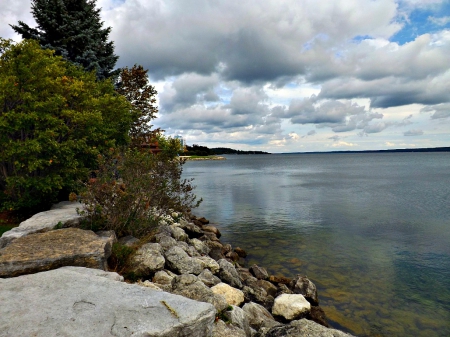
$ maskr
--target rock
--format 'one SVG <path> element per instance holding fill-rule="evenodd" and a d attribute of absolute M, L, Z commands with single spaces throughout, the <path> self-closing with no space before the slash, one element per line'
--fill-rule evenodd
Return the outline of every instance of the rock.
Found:
<path fill-rule="evenodd" d="M 208 268 L 213 274 L 217 274 L 215 273 L 219 272 L 220 268 L 219 264 L 215 260 L 208 256 L 200 256 L 202 257 L 197 257 L 196 259 L 201 261 L 204 265 L 204 268 Z"/>
<path fill-rule="evenodd" d="M 231 324 L 227 324 L 221 320 L 219 320 L 214 324 L 213 328 L 212 337 L 246 337 L 246 335 L 245 331 L 236 326 Z"/>
<path fill-rule="evenodd" d="M 142 286 L 150 288 L 154 290 L 160 291 L 164 291 L 159 286 L 154 283 L 147 280 L 143 282 L 138 281 L 137 284 L 141 285 Z"/>
<path fill-rule="evenodd" d="M 162 254 L 162 247 L 157 243 L 148 243 L 143 245 L 139 248 L 131 259 L 130 266 L 135 273 L 141 277 L 145 277 L 153 274 L 158 271 L 163 269 L 165 264 L 165 260 Z"/>
<path fill-rule="evenodd" d="M 215 234 L 216 237 L 219 238 L 221 237 L 221 233 L 217 227 L 210 225 L 203 225 L 202 228 L 203 231 Z"/>
<path fill-rule="evenodd" d="M 250 273 L 249 269 L 240 267 L 241 268 L 236 268 L 241 279 L 244 283 L 249 278 L 254 278 L 254 276 Z M 255 280 L 256 282 L 256 277 Z"/>
<path fill-rule="evenodd" d="M 258 265 L 254 264 L 249 269 L 252 274 L 258 279 L 263 280 L 267 280 L 269 277 L 267 270 L 265 268 L 257 266 Z"/>
<path fill-rule="evenodd" d="M 332 337 L 351 337 L 352 335 L 333 329 L 329 329 L 318 324 L 312 321 L 305 319 L 293 321 L 288 325 L 282 326 L 275 326 L 265 333 L 264 337 L 286 337 L 309 336 Z"/>
<path fill-rule="evenodd" d="M 188 237 L 184 230 L 174 225 L 170 225 L 169 227 L 171 231 L 173 238 L 178 241 L 187 241 L 188 239 Z"/>
<path fill-rule="evenodd" d="M 220 259 L 218 263 L 220 267 L 219 276 L 222 280 L 223 281 L 229 284 L 234 287 L 241 289 L 243 286 L 238 274 L 235 268 L 231 263 L 224 259 Z"/>
<path fill-rule="evenodd" d="M 130 235 L 128 236 L 123 237 L 118 240 L 119 243 L 128 247 L 132 247 L 133 246 L 139 242 L 139 239 L 136 238 Z"/>
<path fill-rule="evenodd" d="M 253 288 L 248 286 L 243 286 L 242 290 L 244 294 L 246 303 L 247 302 L 255 302 L 264 306 L 267 310 L 271 310 L 273 306 L 274 301 L 274 297 L 267 294 L 267 293 L 264 289 L 257 287 Z"/>
<path fill-rule="evenodd" d="M 203 231 L 197 226 L 193 224 L 185 222 L 180 222 L 180 228 L 182 228 L 188 236 L 190 238 L 198 238 L 204 235 Z"/>
<path fill-rule="evenodd" d="M 0 279 L 0 336 L 81 336 L 86 337 L 109 336 L 144 336 L 161 337 L 184 336 L 211 336 L 216 310 L 212 305 L 195 301 L 175 295 L 150 289 L 134 284 L 119 282 L 106 278 L 78 272 L 72 268 L 60 268 L 60 269 L 8 279 Z"/>
<path fill-rule="evenodd" d="M 175 275 L 172 275 L 169 271 L 163 270 L 161 270 L 156 272 L 152 279 L 152 282 L 165 291 L 171 292 L 172 290 L 172 279 L 173 279 Z"/>
<path fill-rule="evenodd" d="M 236 305 L 238 306 L 244 302 L 244 295 L 242 291 L 238 289 L 232 287 L 225 283 L 222 283 L 222 282 L 210 288 L 216 294 L 223 295 L 229 305 Z"/>
<path fill-rule="evenodd" d="M 199 240 L 204 241 L 211 241 L 220 242 L 219 238 L 213 233 L 211 232 L 204 232 L 204 235 L 200 237 L 199 236 Z"/>
<path fill-rule="evenodd" d="M 223 247 L 222 251 L 224 255 L 225 254 L 226 254 L 232 251 L 232 247 L 231 244 L 224 244 Z"/>
<path fill-rule="evenodd" d="M 301 294 L 313 305 L 318 305 L 319 303 L 317 291 L 315 284 L 311 281 L 305 276 L 302 276 L 298 275 L 296 279 L 290 284 L 294 285 L 292 286 L 293 292 L 297 294 Z"/>
<path fill-rule="evenodd" d="M 213 304 L 217 311 L 221 311 L 227 308 L 228 304 L 223 296 L 216 294 L 214 294 L 212 290 L 200 281 L 195 275 L 189 274 L 182 274 L 184 275 L 175 276 L 172 282 L 172 288 L 173 293 L 192 299 L 199 301 L 208 303 Z"/>
<path fill-rule="evenodd" d="M 234 262 L 235 262 L 239 261 L 240 257 L 239 256 L 236 252 L 230 251 L 232 252 L 229 252 L 224 256 L 228 259 Z"/>
<path fill-rule="evenodd" d="M 212 287 L 217 284 L 221 283 L 221 281 L 219 278 L 212 274 L 212 273 L 209 269 L 205 269 L 198 275 L 198 279 L 206 285 L 206 286 L 211 287 Z"/>
<path fill-rule="evenodd" d="M 263 280 L 258 280 L 256 283 L 259 287 L 265 290 L 268 295 L 273 296 L 275 297 L 276 295 L 278 290 L 276 286 L 271 283 L 271 282 Z"/>
<path fill-rule="evenodd" d="M 164 251 L 166 251 L 171 248 L 177 245 L 177 241 L 173 238 L 172 237 L 165 234 L 157 234 L 155 237 L 157 243 L 159 243 Z"/>
<path fill-rule="evenodd" d="M 204 225 L 205 225 L 209 224 L 209 220 L 205 219 L 207 218 L 202 217 L 197 219 L 196 220 L 198 221 Z"/>
<path fill-rule="evenodd" d="M 26 220 L 20 223 L 20 225 L 4 233 L 0 238 L 0 249 L 5 247 L 18 238 L 35 233 L 40 233 L 50 231 L 59 225 L 63 228 L 77 226 L 84 217 L 77 213 L 77 208 L 82 210 L 84 206 L 82 203 L 66 201 L 68 202 L 61 202 L 52 206 L 51 210 L 38 213 Z"/>
<path fill-rule="evenodd" d="M 106 270 L 107 266 L 107 260 L 111 253 L 111 239 L 100 237 L 91 231 L 83 230 L 76 228 L 66 228 L 48 232 L 31 234 L 19 238 L 15 240 L 6 247 L 0 250 L 0 277 L 11 277 L 59 268 L 63 266 L 80 266 L 99 269 Z"/>
<path fill-rule="evenodd" d="M 293 281 L 292 279 L 287 277 L 281 276 L 270 275 L 269 277 L 269 281 L 271 282 L 284 284 L 288 285 L 289 284 Z"/>
<path fill-rule="evenodd" d="M 209 251 L 209 256 L 215 260 L 218 261 L 222 259 L 225 259 L 225 257 L 222 252 L 222 249 L 220 248 L 211 248 L 210 253 Z"/>
<path fill-rule="evenodd" d="M 275 298 L 274 304 L 272 310 L 272 314 L 274 315 L 283 317 L 288 320 L 293 320 L 301 317 L 306 315 L 310 312 L 311 306 L 309 302 L 305 299 L 303 295 L 299 294 L 283 294 Z"/>
<path fill-rule="evenodd" d="M 329 327 L 328 321 L 326 315 L 324 311 L 321 307 L 317 306 L 311 306 L 311 310 L 309 315 L 307 318 L 323 326 L 328 327 Z"/>
<path fill-rule="evenodd" d="M 250 302 L 245 304 L 242 308 L 248 320 L 249 324 L 253 329 L 258 330 L 262 327 L 266 327 L 270 328 L 274 326 L 279 325 L 275 320 L 271 313 L 262 306 L 254 302 Z"/>
<path fill-rule="evenodd" d="M 279 284 L 277 291 L 277 296 L 283 294 L 283 293 L 286 294 L 293 294 L 293 291 L 286 286 L 286 284 L 280 283 Z"/>
<path fill-rule="evenodd" d="M 203 261 L 196 259 L 198 258 L 193 258 L 189 257 L 187 253 L 181 248 L 177 246 L 172 247 L 163 254 L 166 260 L 166 264 L 168 268 L 177 273 L 184 274 L 193 274 L 197 275 L 201 273 L 204 265 Z"/>
<path fill-rule="evenodd" d="M 197 250 L 197 252 L 203 255 L 208 255 L 211 249 L 202 241 L 196 238 L 192 239 L 188 242 Z"/>
<path fill-rule="evenodd" d="M 228 310 L 223 313 L 224 317 L 230 322 L 230 324 L 235 326 L 241 329 L 245 332 L 246 337 L 251 337 L 251 332 L 249 322 L 245 312 L 239 307 L 235 305 L 232 305 L 232 310 Z"/>
<path fill-rule="evenodd" d="M 247 255 L 246 251 L 243 249 L 239 247 L 237 247 L 233 250 L 238 254 L 239 257 L 245 258 Z"/>

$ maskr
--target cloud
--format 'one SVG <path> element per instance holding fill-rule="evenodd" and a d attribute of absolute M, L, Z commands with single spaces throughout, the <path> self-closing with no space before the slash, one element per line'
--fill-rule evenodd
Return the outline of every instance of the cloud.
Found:
<path fill-rule="evenodd" d="M 431 119 L 442 119 L 450 117 L 450 103 L 442 103 L 444 104 L 440 104 L 428 106 L 421 109 L 420 111 L 424 113 L 429 112 L 434 112 L 432 116 L 431 114 Z"/>
<path fill-rule="evenodd" d="M 410 130 L 405 132 L 404 131 L 404 136 L 420 136 L 424 134 L 425 133 L 421 130 Z"/>
<path fill-rule="evenodd" d="M 432 23 L 437 25 L 440 26 L 444 26 L 450 23 L 450 16 L 438 17 L 429 16 L 428 19 L 428 21 L 432 22 Z"/>

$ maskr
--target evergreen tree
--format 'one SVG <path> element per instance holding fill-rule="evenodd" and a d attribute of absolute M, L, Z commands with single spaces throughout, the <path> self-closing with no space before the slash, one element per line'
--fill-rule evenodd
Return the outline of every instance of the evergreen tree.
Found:
<path fill-rule="evenodd" d="M 102 28 L 103 22 L 100 21 L 100 9 L 95 8 L 96 0 L 32 0 L 32 13 L 38 25 L 35 29 L 30 27 L 26 23 L 19 21 L 18 26 L 12 25 L 10 26 L 24 38 L 38 40 L 41 46 L 46 49 L 51 49 L 68 60 L 83 67 L 87 71 L 95 70 L 98 79 L 105 79 L 115 74 L 113 70 L 118 58 L 114 53 L 114 43 L 107 41 L 111 28 Z"/>

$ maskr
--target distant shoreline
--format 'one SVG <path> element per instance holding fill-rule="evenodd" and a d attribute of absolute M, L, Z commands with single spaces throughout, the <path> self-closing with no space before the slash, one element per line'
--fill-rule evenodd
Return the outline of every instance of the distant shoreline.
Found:
<path fill-rule="evenodd" d="M 222 156 L 207 156 L 203 157 L 193 156 L 179 156 L 180 159 L 185 159 L 189 161 L 194 161 L 211 160 L 226 160 L 226 158 Z"/>
<path fill-rule="evenodd" d="M 302 152 L 291 152 L 277 153 L 280 154 L 325 154 L 329 153 L 333 154 L 334 153 L 338 154 L 355 153 L 395 153 L 418 152 L 450 152 L 450 147 L 438 147 L 436 148 L 416 148 L 398 149 L 376 150 L 359 150 L 351 151 L 353 150 L 341 151 L 324 151 Z"/>

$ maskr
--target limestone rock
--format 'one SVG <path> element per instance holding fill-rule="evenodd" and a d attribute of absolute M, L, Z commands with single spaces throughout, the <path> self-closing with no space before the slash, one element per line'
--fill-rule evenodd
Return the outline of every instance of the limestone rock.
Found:
<path fill-rule="evenodd" d="M 157 243 L 148 243 L 143 245 L 138 249 L 134 255 L 131 260 L 131 267 L 136 274 L 144 277 L 163 269 L 165 264 L 165 260 L 162 254 L 162 247 Z"/>
<path fill-rule="evenodd" d="M 293 289 L 294 293 L 301 294 L 313 305 L 318 305 L 319 303 L 317 291 L 315 284 L 306 277 L 307 276 L 302 276 L 298 275 L 297 278 L 290 284 L 293 284 Z"/>
<path fill-rule="evenodd" d="M 188 236 L 190 238 L 198 238 L 204 235 L 203 231 L 197 226 L 193 224 L 185 222 L 180 222 L 180 228 L 182 228 Z"/>
<path fill-rule="evenodd" d="M 211 271 L 209 269 L 205 269 L 198 275 L 198 279 L 206 285 L 206 286 L 211 287 L 212 287 L 217 284 L 221 283 L 221 281 L 217 276 L 213 275 Z"/>
<path fill-rule="evenodd" d="M 247 255 L 246 251 L 243 249 L 239 247 L 237 247 L 233 250 L 238 254 L 239 257 L 245 258 Z"/>
<path fill-rule="evenodd" d="M 231 285 L 231 286 L 239 288 L 239 289 L 243 287 L 243 286 L 238 273 L 235 268 L 231 263 L 224 259 L 220 259 L 218 263 L 220 267 L 219 276 L 223 281 Z"/>
<path fill-rule="evenodd" d="M 224 296 L 226 300 L 229 305 L 236 305 L 238 306 L 244 302 L 244 295 L 242 291 L 238 289 L 232 287 L 225 283 L 222 282 L 210 288 L 216 294 L 218 294 Z"/>
<path fill-rule="evenodd" d="M 204 263 L 196 258 L 191 258 L 181 247 L 175 246 L 167 250 L 164 255 L 165 257 L 167 266 L 172 270 L 178 273 L 183 274 L 193 274 L 197 275 L 201 273 L 203 269 Z"/>
<path fill-rule="evenodd" d="M 114 281 L 103 277 L 77 272 L 72 269 L 60 268 L 60 269 L 7 279 L 0 279 L 0 336 L 74 336 L 92 337 L 105 336 L 141 336 L 164 337 L 187 336 L 211 336 L 216 310 L 212 305 L 195 301 L 175 295 L 146 288 L 138 285 Z"/>
<path fill-rule="evenodd" d="M 267 280 L 269 277 L 269 275 L 266 269 L 262 267 L 260 267 L 255 264 L 249 268 L 249 269 L 252 274 L 258 279 L 263 280 Z"/>
<path fill-rule="evenodd" d="M 244 331 L 247 337 L 251 337 L 251 330 L 248 319 L 245 312 L 239 307 L 235 305 L 232 305 L 232 310 L 228 310 L 223 313 L 226 318 L 227 318 L 231 325 L 233 325 Z"/>
<path fill-rule="evenodd" d="M 204 255 L 208 255 L 210 251 L 210 248 L 202 241 L 196 238 L 190 240 L 190 243 L 200 254 Z"/>
<path fill-rule="evenodd" d="M 159 286 L 154 283 L 147 280 L 143 282 L 139 281 L 136 283 L 142 286 L 150 288 L 157 291 L 164 291 Z"/>
<path fill-rule="evenodd" d="M 312 321 L 305 319 L 293 321 L 288 325 L 282 326 L 276 326 L 270 329 L 268 332 L 264 334 L 264 337 L 279 337 L 281 336 L 286 337 L 309 336 L 332 337 L 352 337 L 352 335 L 334 329 L 330 329 L 316 323 Z"/>
<path fill-rule="evenodd" d="M 221 320 L 218 320 L 214 325 L 213 330 L 212 337 L 247 337 L 245 331 L 234 325 L 228 324 L 227 324 Z"/>
<path fill-rule="evenodd" d="M 270 328 L 274 326 L 279 324 L 274 318 L 269 311 L 262 306 L 254 302 L 250 302 L 245 304 L 242 308 L 248 320 L 250 325 L 253 329 L 258 330 L 262 327 L 266 327 Z"/>
<path fill-rule="evenodd" d="M 77 226 L 84 217 L 77 213 L 77 208 L 82 210 L 84 206 L 82 203 L 66 201 L 68 202 L 61 202 L 52 206 L 51 210 L 38 213 L 26 220 L 20 223 L 20 225 L 4 233 L 0 238 L 0 249 L 5 247 L 15 240 L 19 238 L 30 234 L 44 232 L 52 230 L 59 224 L 64 228 Z"/>
<path fill-rule="evenodd" d="M 200 256 L 202 257 L 197 257 L 196 259 L 201 261 L 204 265 L 204 267 L 209 269 L 214 274 L 215 274 L 220 271 L 220 267 L 219 265 L 215 260 L 208 256 Z"/>
<path fill-rule="evenodd" d="M 200 281 L 195 275 L 189 274 L 184 274 L 175 277 L 172 281 L 172 288 L 173 293 L 192 299 L 213 304 L 215 308 L 219 311 L 224 310 L 228 305 L 224 297 L 218 294 L 214 294 L 212 290 Z"/>
<path fill-rule="evenodd" d="M 31 234 L 17 239 L 0 251 L 0 277 L 12 277 L 54 269 L 64 266 L 80 266 L 105 270 L 107 266 L 107 260 L 111 252 L 111 242 L 108 238 L 100 237 L 91 231 L 83 230 L 76 228 L 66 228 L 48 232 Z"/>
<path fill-rule="evenodd" d="M 187 241 L 188 239 L 188 237 L 184 230 L 174 225 L 169 225 L 173 238 L 178 241 Z"/>
<path fill-rule="evenodd" d="M 262 280 L 258 280 L 256 283 L 256 284 L 267 292 L 267 294 L 275 297 L 277 293 L 277 287 L 270 282 L 268 281 Z"/>
<path fill-rule="evenodd" d="M 219 238 L 221 237 L 221 233 L 217 227 L 210 225 L 204 225 L 203 224 L 202 229 L 205 232 L 209 232 L 215 234 L 217 238 Z"/>
<path fill-rule="evenodd" d="M 177 241 L 169 235 L 160 233 L 155 236 L 156 240 L 156 242 L 160 244 L 164 252 L 171 248 L 177 245 Z"/>
<path fill-rule="evenodd" d="M 272 310 L 273 315 L 281 316 L 288 320 L 293 320 L 298 318 L 309 313 L 311 306 L 309 302 L 305 299 L 303 295 L 299 294 L 283 294 L 275 298 L 274 304 Z"/>
<path fill-rule="evenodd" d="M 255 302 L 262 305 L 262 306 L 268 310 L 271 310 L 273 306 L 274 301 L 274 297 L 267 294 L 265 290 L 261 288 L 257 287 L 253 288 L 248 286 L 243 286 L 242 290 L 244 294 L 246 302 Z"/>

